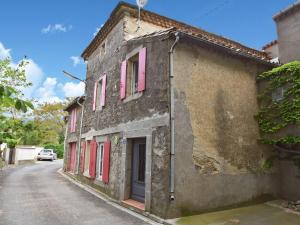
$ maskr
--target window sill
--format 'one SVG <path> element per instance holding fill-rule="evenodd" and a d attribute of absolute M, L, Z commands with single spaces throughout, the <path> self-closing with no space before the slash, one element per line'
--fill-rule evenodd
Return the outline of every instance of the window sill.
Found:
<path fill-rule="evenodd" d="M 91 178 L 89 174 L 89 171 L 85 171 L 83 174 L 83 176 L 88 177 L 86 178 Z"/>
<path fill-rule="evenodd" d="M 101 112 L 102 111 L 104 107 L 102 106 L 98 106 L 95 111 L 97 112 Z"/>
<path fill-rule="evenodd" d="M 139 92 L 137 93 L 136 93 L 127 97 L 123 102 L 125 103 L 135 100 L 139 98 L 143 95 L 143 92 Z"/>

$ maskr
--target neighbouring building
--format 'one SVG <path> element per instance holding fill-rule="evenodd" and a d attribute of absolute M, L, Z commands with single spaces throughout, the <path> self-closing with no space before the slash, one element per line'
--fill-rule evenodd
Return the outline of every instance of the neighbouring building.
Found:
<path fill-rule="evenodd" d="M 6 144 L 2 144 L 1 146 L 3 153 L 3 157 L 4 161 L 8 164 L 15 164 L 15 165 L 27 163 L 34 162 L 36 161 L 37 155 L 43 148 L 44 147 L 32 146 L 16 146 L 16 148 L 12 149 L 11 149 L 6 146 Z"/>
<path fill-rule="evenodd" d="M 300 40 L 300 1 L 296 1 L 295 3 L 273 16 L 273 20 L 274 20 L 276 24 L 277 32 L 278 39 L 267 44 L 263 47 L 263 51 L 267 53 L 274 59 L 279 59 L 279 62 L 283 64 L 291 61 L 300 60 L 300 44 L 299 46 Z"/>
<path fill-rule="evenodd" d="M 143 9 L 140 20 L 137 24 L 138 8 L 122 1 L 113 11 L 110 17 L 93 40 L 83 52 L 82 56 L 87 63 L 85 98 L 76 98 L 66 109 L 69 113 L 67 124 L 65 169 L 85 183 L 101 191 L 122 204 L 135 207 L 142 212 L 147 212 L 163 218 L 172 218 L 188 214 L 226 207 L 269 196 L 279 196 L 279 179 L 277 171 L 264 171 L 262 165 L 272 151 L 269 147 L 258 143 L 259 130 L 254 117 L 258 110 L 256 76 L 262 72 L 274 67 L 266 53 L 247 47 L 236 42 Z"/>
<path fill-rule="evenodd" d="M 278 39 L 264 46 L 263 49 L 274 61 L 278 61 L 283 64 L 300 59 L 300 1 L 296 1 L 295 3 L 273 16 L 273 19 L 276 23 Z M 292 162 L 286 161 L 280 161 L 280 193 L 281 197 L 291 200 L 300 200 L 300 186 L 299 169 Z M 287 132 L 291 135 L 295 135 L 298 136 L 300 132 L 300 127 L 296 125 L 293 127 L 289 127 L 280 132 Z M 271 97 L 279 98 L 283 98 L 284 88 L 279 88 L 277 92 Z"/>
<path fill-rule="evenodd" d="M 77 155 L 79 155 L 77 153 L 81 151 L 80 141 L 82 122 L 83 103 L 85 99 L 84 95 L 80 97 L 77 97 L 71 102 L 69 104 L 64 110 L 68 112 L 69 116 L 65 117 L 67 126 L 66 127 L 65 139 L 64 146 L 65 144 L 64 153 L 64 168 L 63 166 L 64 171 L 68 171 L 72 173 L 78 172 L 78 170 L 76 170 L 76 163 L 78 163 L 79 159 Z"/>

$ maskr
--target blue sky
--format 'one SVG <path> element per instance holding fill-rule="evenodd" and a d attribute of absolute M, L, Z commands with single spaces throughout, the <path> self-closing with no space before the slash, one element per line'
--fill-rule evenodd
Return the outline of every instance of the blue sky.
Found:
<path fill-rule="evenodd" d="M 115 0 L 54 0 L 48 1 L 26 0 L 10 0 L 1 3 L 0 26 L 0 56 L 10 55 L 16 64 L 25 54 L 31 62 L 27 72 L 29 78 L 34 82 L 34 87 L 27 91 L 27 96 L 38 98 L 42 101 L 62 99 L 66 96 L 77 95 L 82 86 L 64 76 L 61 71 L 64 69 L 83 78 L 85 77 L 85 65 L 81 62 L 75 66 L 70 57 L 78 57 L 92 39 L 96 28 L 105 22 L 113 9 L 119 1 Z M 149 0 L 146 9 L 193 25 L 240 42 L 248 46 L 259 49 L 268 42 L 276 39 L 276 31 L 272 16 L 282 9 L 295 2 L 295 0 L 195 0 Z M 135 0 L 126 1 L 135 4 Z"/>

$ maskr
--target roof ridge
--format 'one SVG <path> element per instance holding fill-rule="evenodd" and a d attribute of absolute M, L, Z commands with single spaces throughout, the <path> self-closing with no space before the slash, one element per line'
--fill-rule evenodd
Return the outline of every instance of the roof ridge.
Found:
<path fill-rule="evenodd" d="M 193 26 L 185 23 L 159 14 L 151 11 L 142 9 L 141 12 L 141 19 L 147 22 L 161 26 L 167 28 L 171 27 L 175 27 L 179 30 L 181 30 L 188 33 L 208 40 L 209 41 L 231 48 L 240 50 L 246 53 L 265 60 L 269 59 L 266 53 L 257 49 L 252 48 L 238 42 L 222 36 L 209 32 L 198 27 Z M 132 17 L 137 17 L 137 12 L 138 6 L 122 1 L 118 3 L 118 4 L 111 13 L 109 18 L 105 24 L 100 31 L 92 41 L 82 54 L 82 57 L 86 58 L 89 53 L 87 52 L 92 52 L 99 41 L 99 37 L 103 34 L 106 29 L 109 29 L 109 25 L 113 25 L 113 20 L 119 17 L 123 13 L 117 14 L 124 6 L 124 11 L 127 11 Z"/>

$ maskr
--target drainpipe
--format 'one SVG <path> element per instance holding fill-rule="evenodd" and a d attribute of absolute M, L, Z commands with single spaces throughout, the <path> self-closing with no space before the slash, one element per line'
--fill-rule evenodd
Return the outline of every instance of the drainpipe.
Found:
<path fill-rule="evenodd" d="M 66 151 L 67 153 L 66 148 L 67 144 L 66 141 L 67 143 L 68 128 L 69 121 L 68 120 L 66 127 L 65 133 L 64 144 L 64 158 L 63 162 L 64 160 L 63 167 L 63 171 L 66 171 L 66 157 L 65 159 L 66 155 Z"/>
<path fill-rule="evenodd" d="M 174 106 L 174 90 L 173 86 L 174 70 L 174 62 L 173 55 L 176 44 L 179 42 L 179 32 L 176 32 L 175 35 L 176 39 L 172 46 L 169 52 L 169 67 L 170 75 L 169 73 L 170 83 L 170 111 L 171 137 L 171 141 L 170 162 L 170 200 L 175 200 L 174 190 L 175 182 L 174 176 L 175 164 L 175 127 Z"/>
<path fill-rule="evenodd" d="M 82 131 L 83 119 L 84 109 L 84 105 L 79 102 L 79 99 L 81 98 L 77 99 L 77 103 L 80 107 L 81 105 L 81 114 L 80 123 L 79 134 L 78 149 L 77 154 L 76 158 L 77 156 L 76 163 L 77 161 L 76 170 L 76 174 L 78 174 L 79 170 L 79 162 L 81 150 L 81 139 Z"/>

